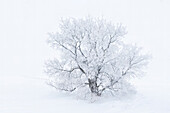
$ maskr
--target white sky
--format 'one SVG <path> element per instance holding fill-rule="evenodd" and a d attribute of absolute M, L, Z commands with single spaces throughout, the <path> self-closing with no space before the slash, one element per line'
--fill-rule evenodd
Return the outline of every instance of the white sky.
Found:
<path fill-rule="evenodd" d="M 54 50 L 50 49 L 46 43 L 47 36 L 47 32 L 53 32 L 57 29 L 58 21 L 61 17 L 84 17 L 90 15 L 94 17 L 103 17 L 115 23 L 121 23 L 127 27 L 128 33 L 126 37 L 128 42 L 135 43 L 143 47 L 152 54 L 153 58 L 149 66 L 148 73 L 148 78 L 150 78 L 146 84 L 148 84 L 151 82 L 156 82 L 155 85 L 166 84 L 164 85 L 169 85 L 170 78 L 168 74 L 170 65 L 170 50 L 169 52 L 170 44 L 169 46 L 170 38 L 170 12 L 170 2 L 167 0 L 1 0 L 0 3 L 0 76 L 40 76 L 43 74 L 43 70 L 44 60 L 53 56 L 57 55 Z"/>

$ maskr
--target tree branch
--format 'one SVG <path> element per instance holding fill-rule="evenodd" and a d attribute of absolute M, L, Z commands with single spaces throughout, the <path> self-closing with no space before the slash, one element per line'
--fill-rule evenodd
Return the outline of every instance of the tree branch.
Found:
<path fill-rule="evenodd" d="M 54 85 L 51 83 L 47 83 L 47 85 L 51 86 L 58 90 L 69 91 L 67 92 L 72 92 L 77 89 L 75 88 L 71 89 L 59 88 Z"/>

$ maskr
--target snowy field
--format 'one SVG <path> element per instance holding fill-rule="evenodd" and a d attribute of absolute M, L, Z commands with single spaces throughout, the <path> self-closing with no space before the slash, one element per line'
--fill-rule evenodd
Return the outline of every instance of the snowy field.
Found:
<path fill-rule="evenodd" d="M 115 112 L 126 113 L 167 113 L 170 111 L 169 104 L 170 106 L 170 95 L 168 94 L 167 87 L 162 86 L 152 87 L 154 86 L 145 85 L 145 88 L 139 90 L 141 91 L 136 94 L 137 95 L 127 97 L 115 98 L 110 98 L 105 100 L 101 99 L 95 102 L 96 103 L 91 103 L 90 101 L 86 101 L 78 99 L 76 97 L 66 94 L 57 93 L 55 89 L 51 89 L 51 87 L 47 86 L 42 79 L 36 78 L 23 77 L 19 76 L 14 76 L 16 77 L 5 77 L 1 78 L 0 85 L 0 92 L 1 90 L 0 99 L 0 113 L 55 113 L 97 113 L 111 113 Z"/>
<path fill-rule="evenodd" d="M 169 73 L 170 65 L 170 30 L 170 2 L 167 0 L 101 0 L 61 0 L 63 1 L 55 0 L 1 0 L 0 3 L 0 61 L 0 113 L 170 113 L 170 77 Z M 46 76 L 43 72 L 44 61 L 57 55 L 58 54 L 46 45 L 47 32 L 55 32 L 57 28 L 58 22 L 61 17 L 84 17 L 88 15 L 96 17 L 101 16 L 116 23 L 120 22 L 127 27 L 128 33 L 126 37 L 127 42 L 135 43 L 151 53 L 153 57 L 148 67 L 146 75 L 142 78 L 133 80 L 133 82 L 138 91 L 136 95 L 127 97 L 102 99 L 93 103 L 75 98 L 75 97 L 67 94 L 59 93 L 54 89 L 45 84 L 45 80 Z"/>

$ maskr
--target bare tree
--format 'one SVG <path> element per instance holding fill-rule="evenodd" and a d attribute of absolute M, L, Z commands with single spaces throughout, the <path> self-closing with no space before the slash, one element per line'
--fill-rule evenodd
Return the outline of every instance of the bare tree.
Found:
<path fill-rule="evenodd" d="M 147 64 L 147 55 L 142 55 L 139 48 L 135 46 L 125 44 L 122 40 L 127 32 L 124 27 L 120 24 L 115 26 L 115 25 L 103 19 L 95 19 L 91 18 L 79 19 L 72 18 L 70 19 L 66 19 L 62 20 L 59 29 L 56 33 L 50 33 L 49 35 L 50 37 L 48 41 L 51 46 L 58 50 L 62 51 L 62 59 L 57 59 L 46 62 L 46 71 L 50 76 L 50 80 L 49 84 L 57 89 L 71 92 L 76 91 L 83 88 L 90 93 L 100 96 L 106 91 L 112 91 L 110 92 L 121 91 L 124 87 L 125 89 L 131 86 L 127 85 L 128 81 L 128 78 L 139 76 L 142 72 L 142 68 Z"/>

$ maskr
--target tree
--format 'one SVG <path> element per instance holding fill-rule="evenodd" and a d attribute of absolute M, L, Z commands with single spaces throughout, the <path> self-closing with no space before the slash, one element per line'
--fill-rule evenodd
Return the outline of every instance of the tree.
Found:
<path fill-rule="evenodd" d="M 62 59 L 57 59 L 51 60 L 46 63 L 46 73 L 50 76 L 50 80 L 49 84 L 57 89 L 66 91 L 70 92 L 77 91 L 83 88 L 88 92 L 95 95 L 100 96 L 105 92 L 109 91 L 113 93 L 117 91 L 122 91 L 120 90 L 126 89 L 130 86 L 128 82 L 129 78 L 134 77 L 141 75 L 143 67 L 145 67 L 148 61 L 148 56 L 140 53 L 141 49 L 135 46 L 131 45 L 125 44 L 122 40 L 127 33 L 125 28 L 121 24 L 115 25 L 103 19 L 97 19 L 91 18 L 79 19 L 71 18 L 62 20 L 59 29 L 56 33 L 50 33 L 49 35 L 50 37 L 48 41 L 51 46 L 58 50 L 62 51 Z"/>

